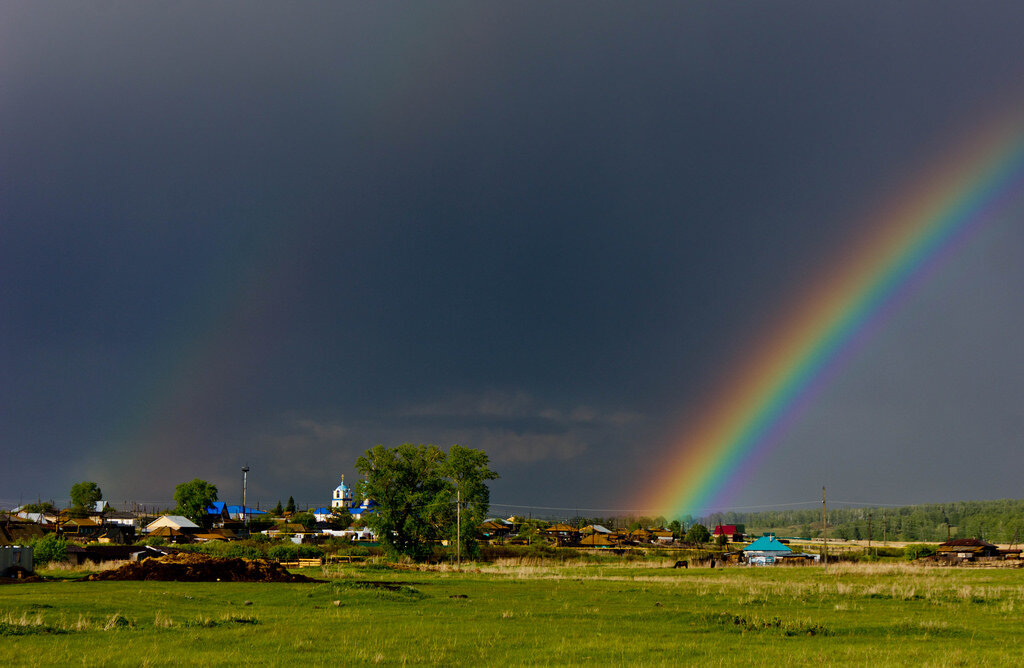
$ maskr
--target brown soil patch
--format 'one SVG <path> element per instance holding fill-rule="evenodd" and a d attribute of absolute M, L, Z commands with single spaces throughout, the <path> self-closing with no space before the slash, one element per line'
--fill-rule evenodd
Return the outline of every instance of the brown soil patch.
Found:
<path fill-rule="evenodd" d="M 139 580 L 205 582 L 223 581 L 228 582 L 316 582 L 317 580 L 301 575 L 288 573 L 280 564 L 271 561 L 236 558 L 219 558 L 199 553 L 187 553 L 183 552 L 156 558 L 148 558 L 140 562 L 128 563 L 118 568 L 90 575 L 87 580 L 105 580 L 124 581 Z"/>

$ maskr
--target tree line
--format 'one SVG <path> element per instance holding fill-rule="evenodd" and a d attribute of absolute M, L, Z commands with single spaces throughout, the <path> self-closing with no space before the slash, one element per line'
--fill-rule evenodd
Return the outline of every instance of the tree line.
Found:
<path fill-rule="evenodd" d="M 897 507 L 834 508 L 827 511 L 829 537 L 856 540 L 877 540 L 943 542 L 950 538 L 979 538 L 998 543 L 1024 542 L 1024 500 L 1005 499 L 989 501 L 965 501 L 937 504 L 920 504 Z M 809 538 L 821 537 L 822 531 L 822 518 L 820 509 L 765 511 L 749 513 L 731 512 L 711 514 L 704 520 L 710 526 L 717 524 L 745 524 L 749 531 L 774 531 L 778 534 Z"/>

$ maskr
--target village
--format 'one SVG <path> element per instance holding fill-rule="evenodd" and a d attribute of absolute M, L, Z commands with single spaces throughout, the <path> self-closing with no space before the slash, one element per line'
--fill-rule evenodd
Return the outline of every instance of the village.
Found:
<path fill-rule="evenodd" d="M 18 577 L 32 572 L 34 563 L 51 555 L 33 555 L 33 546 L 50 536 L 62 543 L 61 559 L 71 564 L 96 566 L 171 554 L 183 550 L 211 550 L 213 545 L 249 542 L 268 548 L 248 556 L 268 556 L 288 566 L 318 565 L 344 555 L 345 560 L 353 560 L 352 548 L 362 548 L 363 557 L 379 544 L 369 519 L 379 509 L 372 498 L 356 499 L 354 491 L 342 478 L 330 494 L 329 504 L 302 510 L 292 500 L 269 511 L 215 500 L 204 508 L 200 517 L 189 518 L 181 514 L 118 509 L 101 499 L 86 507 L 58 508 L 19 507 L 0 514 L 0 577 Z M 820 564 L 844 559 L 864 550 L 858 542 L 834 539 L 829 543 L 766 533 L 760 536 L 747 535 L 745 525 L 717 524 L 710 530 L 697 522 L 686 529 L 677 520 L 666 526 L 630 526 L 612 529 L 597 523 L 573 526 L 569 523 L 511 516 L 487 518 L 476 527 L 475 541 L 495 549 L 537 546 L 544 548 L 617 553 L 658 550 L 688 558 L 676 560 L 675 566 L 768 566 Z M 1020 563 L 1021 549 L 1002 547 L 978 538 L 953 538 L 933 548 L 923 545 L 905 548 L 906 554 L 946 564 Z M 447 541 L 439 541 L 439 548 L 447 547 Z"/>

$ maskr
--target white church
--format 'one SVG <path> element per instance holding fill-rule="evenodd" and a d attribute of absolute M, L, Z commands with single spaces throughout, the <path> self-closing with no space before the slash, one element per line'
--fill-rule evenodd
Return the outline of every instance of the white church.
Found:
<path fill-rule="evenodd" d="M 342 473 L 340 484 L 334 489 L 333 494 L 331 508 L 351 508 L 355 505 L 353 501 L 353 493 L 351 488 L 345 485 L 344 476 Z"/>
<path fill-rule="evenodd" d="M 326 521 L 334 510 L 348 509 L 353 518 L 357 520 L 375 511 L 375 502 L 367 498 L 358 506 L 355 501 L 352 488 L 346 485 L 344 481 L 344 475 L 342 475 L 340 484 L 333 490 L 330 508 L 321 507 L 316 509 L 314 513 L 317 521 Z"/>

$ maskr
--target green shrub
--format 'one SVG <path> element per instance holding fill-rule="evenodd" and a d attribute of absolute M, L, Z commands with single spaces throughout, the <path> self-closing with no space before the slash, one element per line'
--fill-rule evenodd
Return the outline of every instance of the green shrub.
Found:
<path fill-rule="evenodd" d="M 36 565 L 43 565 L 52 562 L 60 562 L 66 559 L 66 550 L 67 544 L 64 538 L 56 534 L 50 533 L 32 543 L 33 551 L 33 560 Z"/>
<path fill-rule="evenodd" d="M 270 559 L 281 561 L 291 561 L 298 558 L 298 546 L 291 544 L 280 544 L 272 547 L 268 550 L 267 555 Z"/>
<path fill-rule="evenodd" d="M 920 544 L 912 544 L 904 547 L 904 557 L 910 561 L 934 555 L 936 552 L 936 547 L 932 545 Z"/>

